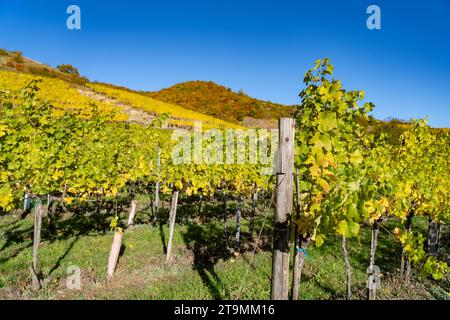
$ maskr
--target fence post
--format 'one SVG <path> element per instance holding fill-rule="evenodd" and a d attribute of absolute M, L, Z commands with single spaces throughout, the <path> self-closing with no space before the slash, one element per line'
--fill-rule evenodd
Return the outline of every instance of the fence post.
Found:
<path fill-rule="evenodd" d="M 33 245 L 32 258 L 32 262 L 30 267 L 32 275 L 32 287 L 33 291 L 37 292 L 40 288 L 40 282 L 38 268 L 38 257 L 39 247 L 41 240 L 42 216 L 44 212 L 44 207 L 39 197 L 36 201 L 36 206 L 34 212 L 34 226 Z"/>
<path fill-rule="evenodd" d="M 174 228 L 176 219 L 177 207 L 178 201 L 179 191 L 174 189 L 172 193 L 172 197 L 170 210 L 169 227 L 169 237 L 167 246 L 166 261 L 170 261 L 171 259 L 171 254 L 173 242 Z"/>
<path fill-rule="evenodd" d="M 114 275 L 114 272 L 116 268 L 122 244 L 123 235 L 123 231 L 119 228 L 115 231 L 112 244 L 108 261 L 107 272 L 107 280 L 108 282 L 112 280 Z"/>
<path fill-rule="evenodd" d="M 289 258 L 290 220 L 293 208 L 293 181 L 294 159 L 294 120 L 291 118 L 281 118 L 279 121 L 279 140 L 277 166 L 276 206 L 274 229 L 273 258 L 271 300 L 287 300 L 289 289 Z"/>

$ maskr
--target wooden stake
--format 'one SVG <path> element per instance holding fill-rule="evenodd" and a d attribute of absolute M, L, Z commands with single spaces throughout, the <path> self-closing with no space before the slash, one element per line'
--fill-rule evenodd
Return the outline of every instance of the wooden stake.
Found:
<path fill-rule="evenodd" d="M 122 243 L 123 233 L 120 229 L 115 232 L 111 249 L 108 262 L 107 275 L 107 280 L 110 281 L 113 277 L 114 271 L 115 271 L 119 256 Z"/>
<path fill-rule="evenodd" d="M 173 190 L 170 210 L 169 227 L 170 231 L 169 232 L 169 237 L 168 241 L 167 250 L 166 261 L 170 261 L 171 259 L 172 244 L 173 240 L 174 229 L 176 218 L 177 207 L 179 191 L 175 190 Z"/>
<path fill-rule="evenodd" d="M 375 259 L 377 244 L 379 229 L 379 225 L 377 221 L 375 221 L 372 226 L 371 250 L 370 257 L 369 271 L 368 286 L 368 296 L 369 300 L 376 300 L 376 296 L 377 282 L 375 271 Z"/>
<path fill-rule="evenodd" d="M 304 259 L 303 254 L 301 251 L 301 247 L 302 245 L 300 240 L 300 236 L 297 223 L 295 223 L 294 230 L 294 250 L 293 273 L 292 296 L 292 300 L 298 300 L 300 284 L 301 275 L 301 271 L 303 264 Z M 300 219 L 300 195 L 299 180 L 298 169 L 296 169 L 295 181 L 296 189 L 296 219 Z"/>
<path fill-rule="evenodd" d="M 351 269 L 348 252 L 347 248 L 347 244 L 346 237 L 342 236 L 341 248 L 345 263 L 346 279 L 346 298 L 347 300 L 351 300 L 352 296 L 351 287 Z"/>
<path fill-rule="evenodd" d="M 33 247 L 32 262 L 31 266 L 32 280 L 32 287 L 33 291 L 39 291 L 40 287 L 40 283 L 38 275 L 38 255 L 41 238 L 42 217 L 43 215 L 44 207 L 39 198 L 34 214 L 34 226 Z"/>
<path fill-rule="evenodd" d="M 129 217 L 127 225 L 128 227 L 132 225 L 133 225 L 137 207 L 137 200 L 133 199 L 131 202 L 131 209 L 129 215 Z"/>
<path fill-rule="evenodd" d="M 410 264 L 409 259 L 406 255 L 406 251 L 403 245 L 402 250 L 401 264 L 400 271 L 400 276 L 403 282 L 409 282 L 410 270 Z M 406 221 L 405 228 L 405 232 L 407 233 L 411 232 L 412 226 L 412 220 L 414 216 L 414 211 L 415 203 L 411 206 L 413 207 L 409 212 Z"/>
<path fill-rule="evenodd" d="M 289 289 L 289 256 L 290 222 L 293 206 L 293 178 L 294 156 L 294 121 L 290 118 L 280 118 L 279 123 L 278 167 L 277 174 L 276 212 L 275 216 L 273 254 L 272 278 L 271 297 L 272 300 L 287 300 Z"/>

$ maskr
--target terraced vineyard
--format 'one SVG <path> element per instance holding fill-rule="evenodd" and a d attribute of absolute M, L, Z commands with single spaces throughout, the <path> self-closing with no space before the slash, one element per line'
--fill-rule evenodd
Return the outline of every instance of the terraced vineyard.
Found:
<path fill-rule="evenodd" d="M 121 102 L 155 115 L 161 115 L 166 113 L 171 115 L 171 119 L 170 123 L 175 126 L 179 125 L 193 127 L 193 121 L 200 121 L 204 123 L 205 127 L 228 128 L 239 128 L 240 126 L 227 122 L 199 113 L 180 107 L 176 105 L 163 102 L 140 94 L 114 88 L 99 84 L 90 83 L 86 85 L 91 88 L 96 92 L 104 94 Z"/>
<path fill-rule="evenodd" d="M 128 121 L 136 123 L 147 124 L 151 122 L 156 116 L 167 114 L 169 119 L 168 123 L 169 127 L 173 127 L 192 128 L 195 121 L 202 121 L 204 128 L 239 128 L 240 126 L 227 122 L 171 104 L 165 103 L 139 94 L 112 88 L 99 84 L 87 83 L 86 86 L 70 83 L 60 79 L 43 77 L 10 71 L 0 71 L 0 87 L 4 90 L 12 92 L 17 92 L 33 79 L 40 80 L 38 96 L 39 99 L 51 102 L 55 109 L 55 115 L 61 115 L 64 110 L 78 110 L 86 111 L 90 109 L 92 105 L 96 105 L 101 112 L 107 114 L 113 114 L 113 121 Z"/>

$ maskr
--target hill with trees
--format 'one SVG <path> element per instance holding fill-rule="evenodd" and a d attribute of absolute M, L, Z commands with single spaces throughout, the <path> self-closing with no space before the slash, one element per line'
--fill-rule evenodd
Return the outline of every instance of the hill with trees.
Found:
<path fill-rule="evenodd" d="M 151 97 L 162 101 L 179 105 L 185 108 L 206 114 L 229 122 L 240 123 L 247 117 L 257 119 L 276 119 L 291 115 L 295 108 L 294 106 L 286 106 L 284 105 L 252 98 L 242 91 L 235 92 L 228 88 L 210 81 L 189 81 L 155 92 L 147 92 L 146 94 Z"/>

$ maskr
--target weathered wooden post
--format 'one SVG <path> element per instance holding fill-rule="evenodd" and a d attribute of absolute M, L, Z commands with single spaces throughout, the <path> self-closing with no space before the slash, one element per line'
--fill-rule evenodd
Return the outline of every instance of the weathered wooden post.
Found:
<path fill-rule="evenodd" d="M 138 200 L 134 199 L 131 202 L 131 207 L 129 215 L 129 218 L 127 223 L 127 227 L 129 227 L 134 224 L 134 218 L 136 213 L 137 207 L 137 201 Z"/>
<path fill-rule="evenodd" d="M 172 193 L 171 205 L 170 209 L 169 224 L 169 236 L 167 248 L 166 261 L 170 261 L 171 259 L 171 254 L 173 238 L 175 222 L 176 220 L 176 216 L 178 200 L 179 191 L 175 189 L 174 189 Z"/>
<path fill-rule="evenodd" d="M 410 262 L 406 255 L 405 246 L 403 246 L 402 249 L 402 253 L 400 271 L 400 277 L 403 281 L 407 283 L 409 282 L 410 272 Z M 412 203 L 412 207 L 408 213 L 407 218 L 406 216 L 405 231 L 407 233 L 411 232 L 412 226 L 412 221 L 415 214 L 416 203 Z"/>
<path fill-rule="evenodd" d="M 279 121 L 279 138 L 277 166 L 276 206 L 274 230 L 273 258 L 272 277 L 271 299 L 276 300 L 287 300 L 289 289 L 289 256 L 290 220 L 293 208 L 293 181 L 294 159 L 294 120 L 291 118 L 281 118 Z"/>
<path fill-rule="evenodd" d="M 40 288 L 40 282 L 38 274 L 38 257 L 39 247 L 41 240 L 42 217 L 44 212 L 44 207 L 40 199 L 38 197 L 36 201 L 36 206 L 34 212 L 34 227 L 33 244 L 32 261 L 31 265 L 32 281 L 32 288 L 36 293 Z"/>
<path fill-rule="evenodd" d="M 123 233 L 122 229 L 118 228 L 115 232 L 108 261 L 107 274 L 107 281 L 108 281 L 112 280 L 117 264 L 120 253 L 121 247 L 122 245 Z"/>
<path fill-rule="evenodd" d="M 301 275 L 304 258 L 304 254 L 301 249 L 303 249 L 301 243 L 299 229 L 297 223 L 295 223 L 294 228 L 294 249 L 293 272 L 292 297 L 292 300 L 298 300 L 300 285 Z M 299 185 L 300 181 L 299 178 L 298 169 L 296 168 L 295 174 L 296 196 L 296 214 L 295 218 L 296 220 L 300 218 L 300 189 Z"/>
<path fill-rule="evenodd" d="M 379 229 L 379 225 L 378 221 L 374 221 L 372 228 L 371 248 L 370 255 L 370 262 L 368 270 L 369 275 L 367 285 L 368 283 L 368 300 L 376 300 L 377 286 L 378 276 L 375 264 L 376 251 L 378 238 Z"/>

